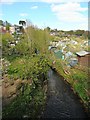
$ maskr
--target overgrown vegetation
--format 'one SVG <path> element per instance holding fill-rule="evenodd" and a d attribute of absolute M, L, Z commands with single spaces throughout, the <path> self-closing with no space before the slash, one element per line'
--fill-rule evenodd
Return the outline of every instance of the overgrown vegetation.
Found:
<path fill-rule="evenodd" d="M 86 32 L 78 30 L 76 32 L 72 31 L 57 31 L 57 29 L 53 31 L 49 27 L 46 29 L 42 30 L 30 24 L 25 30 L 22 35 L 18 35 L 14 32 L 14 38 L 11 34 L 7 33 L 2 35 L 2 53 L 4 60 L 4 64 L 2 61 L 3 69 L 2 68 L 3 77 L 6 73 L 8 75 L 8 79 L 10 79 L 10 81 L 19 79 L 23 81 L 27 80 L 27 81 L 31 80 L 32 82 L 31 84 L 27 83 L 22 85 L 20 91 L 19 95 L 10 103 L 7 107 L 3 108 L 3 118 L 8 118 L 13 117 L 11 118 L 17 117 L 21 118 L 26 117 L 36 118 L 39 114 L 42 109 L 43 109 L 43 105 L 45 104 L 46 94 L 44 89 L 43 89 L 45 81 L 47 81 L 47 73 L 49 69 L 49 66 L 55 68 L 58 73 L 64 77 L 64 79 L 68 81 L 72 86 L 75 92 L 77 92 L 86 105 L 88 106 L 89 98 L 88 93 L 89 95 L 88 88 L 88 73 L 79 69 L 75 68 L 71 68 L 67 67 L 66 61 L 58 59 L 55 58 L 54 54 L 50 53 L 49 54 L 48 48 L 50 41 L 56 41 L 63 38 L 66 38 L 67 34 L 71 35 L 73 38 L 77 38 L 74 36 L 80 36 L 76 40 L 80 42 L 81 39 L 86 37 L 87 31 Z M 76 51 L 80 50 L 79 44 L 73 47 L 70 43 L 67 48 L 75 53 Z M 59 33 L 54 36 L 49 36 L 50 32 L 56 32 L 54 33 Z M 52 64 L 54 60 L 55 62 L 56 63 Z M 2 20 L 1 22 L 0 24 L 2 24 Z M 9 30 L 8 26 L 7 29 Z"/>
<path fill-rule="evenodd" d="M 89 88 L 90 90 L 88 83 L 89 85 L 89 76 L 88 69 L 89 69 L 88 67 L 85 71 L 85 67 L 84 70 L 80 69 L 80 67 L 78 64 L 76 68 L 75 67 L 71 68 L 70 68 L 66 66 L 66 62 L 59 59 L 58 60 L 54 57 L 51 58 L 53 59 L 52 62 L 53 60 L 56 61 L 54 65 L 52 63 L 52 67 L 55 68 L 58 73 L 62 76 L 63 76 L 66 81 L 71 84 L 72 87 L 75 93 L 77 93 L 85 104 L 85 107 L 88 108 L 89 100 Z"/>
<path fill-rule="evenodd" d="M 10 79 L 10 81 L 19 79 L 23 81 L 25 80 L 29 81 L 30 80 L 32 81 L 31 84 L 27 83 L 20 86 L 21 87 L 19 91 L 21 91 L 17 97 L 6 107 L 3 108 L 3 118 L 22 118 L 26 116 L 27 117 L 34 118 L 38 117 L 39 114 L 43 108 L 44 104 L 45 104 L 46 94 L 45 90 L 43 89 L 44 87 L 44 82 L 47 81 L 47 73 L 49 68 L 48 65 L 48 60 L 46 57 L 47 50 L 48 44 L 48 39 L 47 39 L 49 35 L 47 31 L 38 29 L 32 25 L 30 26 L 29 26 L 23 34 L 18 36 L 19 39 L 17 39 L 16 33 L 14 37 L 8 33 L 2 35 L 3 53 L 3 57 L 4 59 L 2 61 L 3 69 L 2 74 L 3 72 L 3 77 L 6 73 L 8 75 L 8 79 Z M 22 91 L 23 88 L 23 93 Z"/>
<path fill-rule="evenodd" d="M 43 83 L 43 80 L 47 79 L 46 76 L 47 78 L 48 64 L 48 60 L 44 57 L 46 56 L 37 55 L 39 56 L 35 55 L 36 56 L 32 57 L 34 56 L 30 57 L 25 56 L 27 57 L 18 58 L 13 61 L 9 67 L 7 72 L 9 76 L 11 76 L 15 79 L 23 79 L 21 80 L 27 79 L 27 80 L 31 78 L 36 84 L 40 81 L 42 80 Z"/>
<path fill-rule="evenodd" d="M 15 119 L 20 118 L 34 118 L 39 117 L 41 110 L 43 110 L 43 106 L 45 103 L 46 95 L 44 91 L 41 86 L 37 88 L 36 89 L 34 84 L 31 85 L 31 86 L 28 84 L 26 84 L 24 88 L 25 89 L 22 95 L 22 92 L 8 105 L 10 106 L 7 106 L 7 107 L 3 109 L 3 118 L 9 119 L 8 118 L 12 119 L 10 118 L 14 119 L 17 118 Z"/>

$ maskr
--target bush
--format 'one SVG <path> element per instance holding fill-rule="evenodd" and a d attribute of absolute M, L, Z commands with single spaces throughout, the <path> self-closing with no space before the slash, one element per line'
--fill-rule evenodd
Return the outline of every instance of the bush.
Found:
<path fill-rule="evenodd" d="M 48 64 L 48 60 L 44 58 L 46 57 L 45 56 L 37 55 L 39 56 L 29 57 L 17 58 L 14 60 L 12 62 L 8 69 L 8 74 L 10 77 L 23 79 L 32 79 L 32 83 L 31 85 L 27 83 L 28 84 L 24 84 L 23 92 L 20 92 L 19 96 L 14 99 L 8 106 L 4 108 L 2 112 L 3 116 L 3 118 L 22 118 L 27 115 L 29 117 L 34 118 L 38 116 L 42 110 L 45 104 L 46 94 L 44 90 L 43 89 L 43 81 L 47 79 Z M 22 86 L 20 83 L 17 87 L 17 89 L 21 88 Z"/>
<path fill-rule="evenodd" d="M 47 79 L 48 64 L 48 63 L 47 59 L 43 58 L 45 57 L 43 56 L 38 55 L 38 56 L 31 57 L 27 57 L 19 58 L 15 59 L 11 64 L 8 69 L 8 74 L 11 76 L 13 76 L 13 78 L 29 79 L 32 78 L 32 79 L 36 84 L 40 82 L 43 82 L 43 80 Z"/>
<path fill-rule="evenodd" d="M 36 118 L 40 113 L 43 108 L 43 106 L 45 103 L 45 99 L 44 92 L 41 87 L 39 87 L 36 89 L 34 89 L 33 84 L 31 87 L 28 83 L 25 87 L 24 93 L 19 94 L 19 96 L 12 101 L 9 105 L 4 108 L 2 112 L 3 118 L 4 120 L 4 118 L 7 119 L 16 119 L 14 118 L 19 119 L 17 118 L 23 119 L 25 115 L 26 116 L 32 118 Z"/>

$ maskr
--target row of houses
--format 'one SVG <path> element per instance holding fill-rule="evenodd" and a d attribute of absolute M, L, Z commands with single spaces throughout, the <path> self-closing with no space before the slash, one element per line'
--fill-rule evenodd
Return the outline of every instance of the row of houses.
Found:
<path fill-rule="evenodd" d="M 7 33 L 7 32 L 11 34 L 14 34 L 16 31 L 16 34 L 22 34 L 21 30 L 22 26 L 20 25 L 12 25 L 14 26 L 10 26 L 8 31 L 6 27 L 7 26 L 0 26 L 0 33 L 3 34 Z"/>
<path fill-rule="evenodd" d="M 6 26 L 2 26 L 4 25 L 0 26 L 0 33 L 3 34 L 9 33 L 13 36 L 11 37 L 14 37 L 14 40 L 10 42 L 8 40 L 8 44 L 12 47 L 13 47 L 18 43 L 20 39 L 20 35 L 24 34 L 23 33 L 22 30 L 22 26 L 20 25 L 14 25 L 9 27 L 9 30 L 7 30 Z M 15 33 L 15 34 L 14 35 L 14 33 Z"/>

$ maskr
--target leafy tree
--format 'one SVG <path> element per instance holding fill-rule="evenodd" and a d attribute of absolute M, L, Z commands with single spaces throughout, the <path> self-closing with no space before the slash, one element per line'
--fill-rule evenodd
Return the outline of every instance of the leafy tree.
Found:
<path fill-rule="evenodd" d="M 43 30 L 47 30 L 49 33 L 51 29 L 52 28 L 48 27 Z"/>
<path fill-rule="evenodd" d="M 0 21 L 0 25 L 3 25 L 3 21 L 1 19 Z"/>
<path fill-rule="evenodd" d="M 5 23 L 6 27 L 6 31 L 7 29 L 9 32 L 11 24 L 10 23 L 6 21 Z"/>
<path fill-rule="evenodd" d="M 20 20 L 19 23 L 20 24 L 23 26 L 26 25 L 26 22 L 22 20 Z"/>
<path fill-rule="evenodd" d="M 7 33 L 6 34 L 2 34 L 2 54 L 5 56 L 11 54 L 11 49 L 12 49 L 10 45 L 10 43 L 14 41 L 14 38 L 10 35 L 12 34 Z"/>
<path fill-rule="evenodd" d="M 68 34 L 73 35 L 75 33 L 73 32 L 75 31 L 71 30 L 67 32 Z"/>
<path fill-rule="evenodd" d="M 81 36 L 83 35 L 84 31 L 85 30 L 76 30 L 75 33 L 76 35 Z"/>
<path fill-rule="evenodd" d="M 28 41 L 28 40 L 24 38 L 25 39 L 21 39 L 16 45 L 15 48 L 17 55 L 30 55 L 30 41 Z"/>
<path fill-rule="evenodd" d="M 37 28 L 32 25 L 33 26 L 28 26 L 30 27 L 26 28 L 26 30 L 25 30 L 28 37 L 28 41 L 29 39 L 31 46 L 30 44 L 31 48 L 31 53 L 35 53 L 35 49 L 36 49 L 42 53 L 45 54 L 43 53 L 47 52 L 48 43 L 49 37 L 50 37 L 48 32 L 46 31 L 48 30 L 42 30 Z"/>

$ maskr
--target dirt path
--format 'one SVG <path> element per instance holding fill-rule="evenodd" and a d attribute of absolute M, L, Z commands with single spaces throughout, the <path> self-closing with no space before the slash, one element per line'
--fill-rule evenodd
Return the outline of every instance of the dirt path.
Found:
<path fill-rule="evenodd" d="M 56 119 L 65 118 L 83 118 L 81 119 L 87 118 L 87 115 L 81 103 L 80 102 L 78 97 L 74 94 L 69 85 L 67 85 L 63 79 L 55 72 L 51 70 L 49 72 L 48 90 L 48 98 L 47 103 L 45 109 L 45 110 L 42 115 L 42 118 L 58 118 Z"/>

